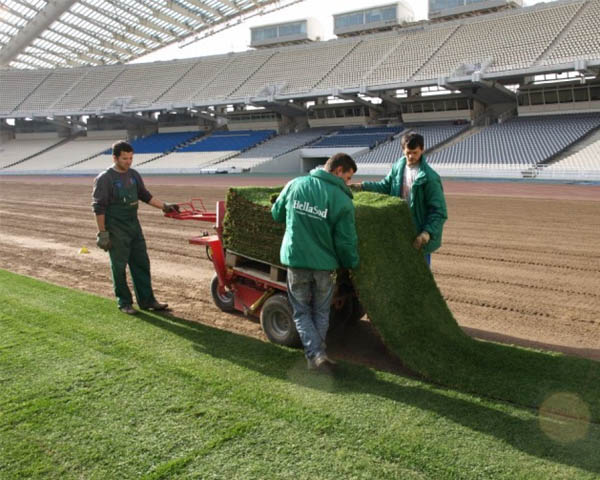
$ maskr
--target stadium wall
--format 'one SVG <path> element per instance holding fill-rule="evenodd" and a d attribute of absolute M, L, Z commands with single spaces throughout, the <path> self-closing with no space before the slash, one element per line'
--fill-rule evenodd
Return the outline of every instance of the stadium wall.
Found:
<path fill-rule="evenodd" d="M 180 126 L 172 127 L 161 127 L 159 124 L 159 133 L 173 133 L 193 131 L 198 131 L 198 133 L 206 131 L 205 129 L 201 128 L 197 125 Z"/>
<path fill-rule="evenodd" d="M 21 141 L 37 140 L 54 139 L 60 138 L 57 132 L 41 132 L 37 133 L 15 133 L 15 139 Z"/>
<path fill-rule="evenodd" d="M 127 138 L 127 130 L 87 130 L 87 138 L 100 140 L 105 139 L 114 141 Z"/>
<path fill-rule="evenodd" d="M 472 110 L 459 110 L 457 111 L 434 112 L 414 113 L 402 113 L 402 119 L 404 123 L 438 122 L 459 120 L 472 121 Z"/>
<path fill-rule="evenodd" d="M 286 174 L 293 173 L 291 174 L 302 173 L 302 157 L 299 149 L 274 158 L 257 166 L 252 168 L 252 173 Z"/>
<path fill-rule="evenodd" d="M 519 116 L 533 116 L 561 114 L 566 114 L 596 112 L 600 112 L 600 101 L 591 101 L 587 102 L 571 102 L 560 104 L 543 105 L 523 106 L 518 106 L 518 112 Z"/>

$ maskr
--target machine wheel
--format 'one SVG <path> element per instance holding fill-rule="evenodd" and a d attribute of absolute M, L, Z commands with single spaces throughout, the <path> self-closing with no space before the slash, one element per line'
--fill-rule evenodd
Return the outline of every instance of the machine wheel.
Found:
<path fill-rule="evenodd" d="M 230 312 L 234 310 L 234 296 L 233 292 L 229 291 L 220 291 L 219 284 L 218 276 L 215 274 L 212 279 L 211 284 L 211 292 L 214 302 L 222 311 L 226 312 Z"/>
<path fill-rule="evenodd" d="M 285 295 L 280 294 L 276 294 L 265 301 L 260 314 L 260 322 L 263 330 L 270 341 L 276 344 L 293 347 L 300 346 L 301 342 L 292 317 L 292 309 Z"/>
<path fill-rule="evenodd" d="M 208 259 L 208 260 L 212 261 L 213 259 L 212 250 L 210 246 L 208 244 L 206 247 L 206 255 Z"/>

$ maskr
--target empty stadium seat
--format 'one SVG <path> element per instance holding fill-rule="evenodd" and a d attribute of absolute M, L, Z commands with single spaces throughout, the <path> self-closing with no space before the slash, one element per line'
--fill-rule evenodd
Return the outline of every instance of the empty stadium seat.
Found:
<path fill-rule="evenodd" d="M 311 145 L 311 148 L 351 147 L 358 147 L 362 146 L 371 148 L 378 144 L 387 140 L 400 131 L 402 127 L 371 127 L 369 128 L 350 128 L 339 130 L 332 135 L 323 138 Z"/>
<path fill-rule="evenodd" d="M 588 133 L 600 127 L 600 114 L 583 114 L 579 115 L 561 115 L 515 118 L 505 123 L 492 125 L 450 147 L 436 152 L 428 158 L 433 165 L 464 166 L 479 166 L 484 167 L 492 165 L 496 167 L 521 169 L 537 165 L 546 161 L 556 155 Z"/>

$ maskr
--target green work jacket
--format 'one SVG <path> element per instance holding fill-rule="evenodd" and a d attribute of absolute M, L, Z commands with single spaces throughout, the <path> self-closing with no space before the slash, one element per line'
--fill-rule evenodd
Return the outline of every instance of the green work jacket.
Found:
<path fill-rule="evenodd" d="M 354 206 L 352 202 L 353 195 L 343 179 L 320 168 L 315 168 L 307 175 L 288 182 L 272 207 L 271 212 L 274 220 L 281 223 L 286 222 L 286 228 L 280 251 L 280 260 L 282 264 L 294 268 L 303 268 L 315 270 L 334 270 L 340 267 L 355 268 L 359 262 L 355 224 Z"/>
<path fill-rule="evenodd" d="M 430 234 L 430 242 L 423 247 L 424 254 L 432 253 L 441 246 L 442 240 L 443 226 L 447 218 L 447 208 L 440 176 L 428 165 L 424 156 L 422 156 L 419 171 L 411 189 L 411 201 L 410 208 L 412 219 L 418 233 L 426 231 Z M 403 178 L 407 159 L 403 156 L 395 162 L 387 176 L 378 182 L 362 182 L 362 190 L 375 192 L 402 197 Z"/>

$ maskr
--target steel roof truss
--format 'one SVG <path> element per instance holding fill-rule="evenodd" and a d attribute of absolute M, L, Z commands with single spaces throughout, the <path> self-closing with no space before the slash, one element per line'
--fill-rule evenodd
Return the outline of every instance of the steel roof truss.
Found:
<path fill-rule="evenodd" d="M 190 3 L 207 12 L 218 18 L 222 18 L 221 19 L 225 17 L 225 15 L 216 9 L 206 4 L 206 2 L 197 0 L 186 0 L 186 2 Z M 172 5 L 169 6 L 172 8 Z"/>
<path fill-rule="evenodd" d="M 202 25 L 207 25 L 207 19 L 199 13 L 175 3 L 168 4 L 170 9 L 184 16 L 190 17 L 190 19 L 194 20 L 198 23 Z M 195 3 L 190 0 L 186 0 L 190 3 Z"/>

